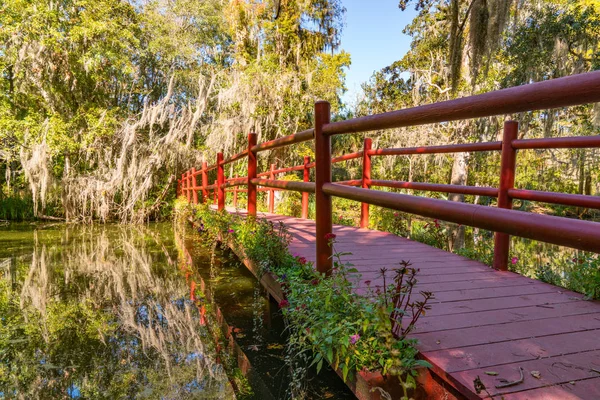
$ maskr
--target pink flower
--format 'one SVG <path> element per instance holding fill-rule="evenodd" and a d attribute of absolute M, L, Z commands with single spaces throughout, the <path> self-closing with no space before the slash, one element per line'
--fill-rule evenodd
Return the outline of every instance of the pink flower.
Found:
<path fill-rule="evenodd" d="M 281 308 L 285 308 L 289 306 L 290 304 L 288 300 L 285 299 L 279 302 L 279 307 Z"/>
<path fill-rule="evenodd" d="M 313 279 L 311 282 L 311 284 L 316 286 L 317 284 L 318 286 L 319 280 L 317 279 Z"/>
<path fill-rule="evenodd" d="M 350 335 L 350 344 L 354 345 L 355 344 L 357 343 L 360 338 L 360 334 Z"/>
<path fill-rule="evenodd" d="M 234 233 L 235 232 L 234 229 L 230 229 L 229 228 L 228 233 Z"/>
<path fill-rule="evenodd" d="M 366 283 L 365 284 L 368 286 L 370 286 L 371 282 L 372 281 L 368 280 L 364 282 Z"/>
<path fill-rule="evenodd" d="M 394 212 L 393 216 L 394 214 L 394 217 L 398 217 L 399 215 L 399 213 L 398 212 Z"/>
<path fill-rule="evenodd" d="M 325 235 L 325 239 L 329 241 L 334 240 L 336 237 L 336 235 L 332 233 L 328 233 Z"/>
<path fill-rule="evenodd" d="M 299 259 L 298 257 L 298 261 L 301 265 L 305 265 L 307 262 L 307 261 L 305 257 L 300 257 Z"/>
<path fill-rule="evenodd" d="M 517 263 L 518 262 L 518 258 L 517 257 L 513 257 L 511 260 L 511 262 L 513 265 Z"/>
<path fill-rule="evenodd" d="M 438 219 L 434 219 L 434 223 L 436 228 L 439 228 L 440 226 Z"/>

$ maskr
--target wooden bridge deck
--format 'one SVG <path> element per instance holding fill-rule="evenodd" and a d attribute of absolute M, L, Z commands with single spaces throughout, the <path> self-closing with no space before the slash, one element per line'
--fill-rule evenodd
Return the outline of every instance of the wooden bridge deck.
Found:
<path fill-rule="evenodd" d="M 334 232 L 337 236 L 336 251 L 353 253 L 342 260 L 352 262 L 362 275 L 358 290 L 364 290 L 366 281 L 371 280 L 371 286 L 382 285 L 379 269 L 383 267 L 395 268 L 401 260 L 410 260 L 413 267 L 420 269 L 417 289 L 431 291 L 435 296 L 431 310 L 419 322 L 413 337 L 418 339 L 421 355 L 433 365 L 433 372 L 450 384 L 468 398 L 486 398 L 484 394 L 476 395 L 473 382 L 478 375 L 494 398 L 515 399 L 600 399 L 600 302 L 584 300 L 580 294 L 509 272 L 498 272 L 481 263 L 417 242 L 379 231 L 334 225 Z M 311 261 L 315 261 L 315 221 L 264 213 L 260 215 L 274 222 L 280 221 L 286 224 L 293 237 L 289 250 Z M 500 389 L 495 388 L 501 378 L 511 381 L 520 379 L 519 367 L 524 369 L 524 381 L 514 386 Z M 540 379 L 532 376 L 531 371 L 539 371 Z M 497 376 L 489 375 L 485 372 L 496 372 Z"/>

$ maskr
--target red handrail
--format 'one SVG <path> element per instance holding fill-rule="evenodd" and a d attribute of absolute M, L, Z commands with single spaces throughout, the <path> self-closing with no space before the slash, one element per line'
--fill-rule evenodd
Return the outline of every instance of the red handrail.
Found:
<path fill-rule="evenodd" d="M 570 76 L 491 92 L 483 94 L 390 112 L 331 123 L 323 128 L 323 134 L 328 135 L 352 133 L 421 125 L 509 114 L 578 105 L 596 102 L 600 101 L 600 70 L 588 73 Z"/>
<path fill-rule="evenodd" d="M 376 149 L 370 150 L 368 154 L 377 156 L 392 155 L 407 155 L 428 154 L 451 153 L 485 151 L 500 151 L 502 148 L 502 144 L 501 140 L 496 142 L 471 143 L 469 144 L 460 144 L 437 146 L 428 146 L 408 148 L 398 148 Z"/>
<path fill-rule="evenodd" d="M 598 223 L 538 214 L 514 210 L 508 210 L 470 204 L 414 196 L 388 192 L 384 192 L 346 186 L 333 183 L 328 183 L 322 188 L 327 194 L 380 206 L 432 218 L 437 218 L 456 223 L 504 233 L 594 252 L 600 252 L 600 231 Z"/>
<path fill-rule="evenodd" d="M 600 197 L 517 189 L 513 187 L 517 150 L 600 147 L 600 136 L 582 136 L 566 138 L 518 139 L 518 124 L 513 121 L 506 121 L 502 141 L 402 148 L 372 149 L 370 139 L 366 138 L 362 151 L 331 157 L 330 135 L 410 126 L 576 105 L 600 101 L 600 71 L 596 71 L 449 101 L 331 123 L 328 102 L 315 103 L 315 127 L 295 134 L 258 144 L 255 134 L 249 134 L 247 149 L 225 160 L 220 155 L 215 165 L 185 172 L 177 183 L 178 193 L 191 201 L 197 190 L 202 189 L 204 202 L 208 197 L 208 191 L 212 189 L 218 196 L 219 210 L 224 208 L 225 188 L 235 186 L 234 197 L 240 192 L 248 193 L 248 215 L 256 215 L 256 191 L 270 191 L 269 211 L 274 210 L 273 190 L 292 190 L 302 192 L 302 218 L 308 218 L 308 193 L 315 193 L 316 212 L 317 270 L 328 274 L 331 267 L 331 250 L 324 236 L 332 230 L 331 196 L 336 196 L 362 202 L 360 227 L 368 227 L 368 206 L 372 204 L 495 231 L 495 253 L 494 268 L 507 269 L 509 234 L 590 251 L 600 251 L 600 227 L 597 223 L 511 210 L 513 199 L 518 199 L 600 209 Z M 502 161 L 499 188 L 371 179 L 371 156 L 437 154 L 480 151 L 501 151 Z M 277 169 L 272 165 L 270 171 L 257 174 L 257 153 L 306 141 L 315 139 L 315 162 L 305 156 L 303 165 Z M 369 190 L 373 186 L 494 197 L 498 197 L 498 207 L 487 207 L 374 190 Z M 331 183 L 331 165 L 336 162 L 362 158 L 362 178 Z M 245 157 L 248 159 L 248 177 L 226 179 L 222 166 Z M 275 175 L 303 170 L 303 182 L 276 180 Z M 218 183 L 207 185 L 207 171 L 218 168 Z M 198 188 L 194 177 L 202 173 L 202 186 Z M 311 168 L 315 168 L 315 183 L 309 182 Z M 241 185 L 247 185 L 249 189 L 237 189 Z"/>

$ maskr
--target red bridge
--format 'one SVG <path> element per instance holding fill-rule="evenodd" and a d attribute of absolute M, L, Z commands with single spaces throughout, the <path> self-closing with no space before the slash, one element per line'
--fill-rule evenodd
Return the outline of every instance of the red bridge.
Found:
<path fill-rule="evenodd" d="M 294 237 L 289 250 L 315 262 L 318 271 L 329 274 L 332 266 L 332 250 L 325 237 L 329 232 L 337 234 L 338 250 L 351 252 L 350 260 L 363 276 L 358 291 L 363 289 L 367 280 L 376 285 L 380 269 L 408 259 L 420 270 L 419 289 L 433 292 L 436 298 L 429 313 L 420 320 L 413 337 L 419 339 L 420 355 L 434 366 L 421 380 L 429 398 L 485 398 L 487 393 L 477 394 L 472 381 L 479 376 L 493 397 L 508 399 L 600 399 L 600 302 L 584 300 L 582 295 L 507 271 L 510 235 L 522 237 L 593 252 L 600 252 L 600 223 L 511 210 L 513 199 L 518 199 L 600 209 L 600 197 L 518 189 L 514 187 L 517 150 L 600 147 L 600 136 L 534 139 L 518 139 L 518 122 L 505 121 L 503 141 L 410 148 L 372 149 L 370 139 L 365 139 L 363 151 L 332 158 L 330 140 L 333 135 L 370 131 L 571 106 L 600 101 L 600 72 L 592 72 L 414 108 L 331 123 L 329 103 L 315 103 L 315 128 L 257 145 L 257 134 L 248 134 L 248 149 L 225 160 L 220 152 L 215 165 L 186 171 L 178 183 L 178 193 L 194 203 L 209 197 L 212 190 L 219 210 L 225 209 L 226 194 L 232 191 L 236 208 L 238 192 L 247 192 L 247 214 L 256 215 L 257 190 L 269 191 L 269 212 L 264 217 L 285 222 Z M 371 158 L 382 156 L 468 152 L 501 151 L 500 186 L 496 188 L 379 180 L 371 178 Z M 481 263 L 387 233 L 368 229 L 369 204 L 488 230 L 495 232 L 493 269 Z M 305 158 L 303 165 L 257 173 L 257 153 L 314 139 L 315 161 Z M 373 190 L 372 186 L 497 197 L 496 208 Z M 332 225 L 332 200 L 333 196 L 362 202 L 360 228 Z M 302 219 L 273 215 L 275 189 L 302 192 Z M 361 179 L 339 182 L 331 182 L 331 164 L 359 158 L 363 165 Z M 223 166 L 244 159 L 248 166 L 248 177 L 226 179 Z M 276 175 L 303 170 L 304 182 L 277 180 Z M 307 220 L 309 193 L 315 193 L 316 221 Z M 523 381 L 507 387 L 497 387 L 499 377 L 512 381 Z M 209 172 L 216 169 L 217 180 L 209 186 Z M 373 396 L 354 387 L 358 398 Z M 310 169 L 314 169 L 315 182 L 310 182 Z M 367 384 L 381 384 L 381 380 L 367 380 Z M 491 370 L 499 376 L 487 375 Z"/>

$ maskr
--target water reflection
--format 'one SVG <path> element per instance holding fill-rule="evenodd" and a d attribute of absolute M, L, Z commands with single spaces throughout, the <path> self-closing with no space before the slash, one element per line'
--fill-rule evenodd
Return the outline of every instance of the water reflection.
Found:
<path fill-rule="evenodd" d="M 181 266 L 169 224 L 146 227 L 100 226 L 70 226 L 58 225 L 44 228 L 21 225 L 0 228 L 0 398 L 60 398 L 225 399 L 234 397 L 232 389 L 218 357 L 218 343 L 206 320 L 206 310 L 197 304 L 193 288 L 191 298 L 185 266 Z"/>

